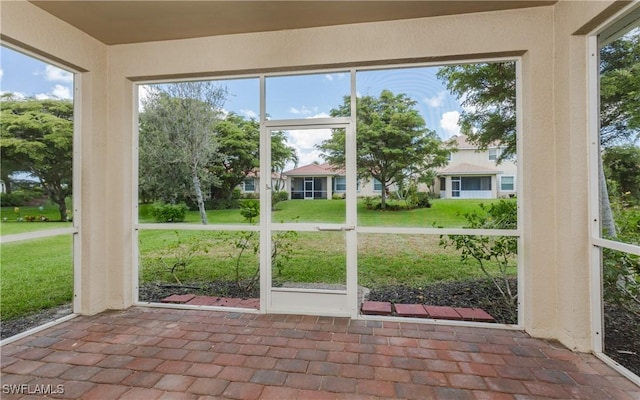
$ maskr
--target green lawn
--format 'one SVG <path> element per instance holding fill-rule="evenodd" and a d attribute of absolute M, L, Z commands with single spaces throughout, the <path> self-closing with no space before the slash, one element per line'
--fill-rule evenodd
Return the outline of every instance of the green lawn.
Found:
<path fill-rule="evenodd" d="M 403 211 L 383 211 L 367 209 L 364 203 L 360 198 L 357 205 L 358 223 L 362 226 L 389 226 L 412 227 L 441 227 L 456 228 L 464 226 L 465 222 L 463 214 L 474 210 L 478 211 L 480 203 L 489 204 L 498 200 L 472 200 L 462 199 L 458 200 L 444 199 L 437 199 L 432 201 L 432 207 Z M 345 200 L 289 200 L 280 202 L 276 206 L 276 210 L 272 212 L 272 222 L 290 222 L 294 221 L 303 222 L 340 223 L 345 222 Z M 245 223 L 238 209 L 230 210 L 213 210 L 207 211 L 208 220 L 209 224 L 232 224 Z M 154 223 L 153 219 L 149 214 L 150 204 L 140 205 L 139 222 Z M 200 223 L 198 211 L 189 211 L 185 222 L 192 223 Z M 396 204 L 390 200 L 389 205 Z"/>
<path fill-rule="evenodd" d="M 0 207 L 0 234 L 3 235 L 17 234 L 36 231 L 68 227 L 72 226 L 72 222 L 60 222 L 60 216 L 57 205 L 51 205 L 49 204 L 42 207 L 31 207 L 27 206 L 19 207 L 19 211 L 17 214 L 14 207 Z M 44 216 L 50 220 L 47 222 L 30 222 L 25 219 L 28 217 L 35 217 L 37 220 L 40 216 Z M 18 221 L 18 218 L 22 218 L 22 221 Z"/>
<path fill-rule="evenodd" d="M 241 277 L 251 276 L 258 266 L 258 257 L 250 246 L 238 260 L 238 232 L 180 231 L 178 235 L 173 231 L 151 229 L 140 231 L 140 282 L 154 281 L 167 282 L 207 282 L 220 279 L 234 280 L 237 262 Z M 48 238 L 3 244 L 1 248 L 1 286 L 0 313 L 3 320 L 72 301 L 73 278 L 71 234 Z M 473 261 L 462 262 L 457 251 L 440 247 L 437 236 L 365 234 L 359 235 L 358 256 L 359 284 L 369 287 L 397 284 L 418 285 L 436 281 L 474 278 L 482 275 Z M 274 283 L 297 282 L 330 283 L 346 283 L 344 234 L 337 232 L 298 232 L 287 259 L 282 258 L 282 270 L 273 269 Z M 376 211 L 367 209 L 361 201 L 358 205 L 359 225 L 366 226 L 429 227 L 433 226 L 460 227 L 464 225 L 462 214 L 478 208 L 479 200 L 434 200 L 432 208 L 407 211 Z M 273 212 L 274 222 L 289 221 L 338 223 L 343 221 L 345 202 L 341 200 L 321 201 L 292 200 L 278 203 L 278 210 Z M 3 235 L 72 226 L 65 222 L 17 222 L 13 206 L 0 209 L 2 220 L 0 227 Z M 208 211 L 210 223 L 242 223 L 243 219 L 238 210 Z M 20 207 L 21 215 L 46 215 L 51 219 L 58 218 L 56 206 L 47 206 L 42 212 L 37 208 Z M 141 206 L 141 222 L 152 222 L 148 215 L 148 206 Z M 187 222 L 199 223 L 198 212 L 188 212 Z M 251 238 L 251 243 L 257 244 L 258 233 Z M 171 268 L 176 264 L 180 264 L 172 273 Z"/>
<path fill-rule="evenodd" d="M 73 294 L 73 284 L 72 239 L 71 234 L 42 239 L 37 239 L 11 243 L 5 243 L 0 246 L 0 290 L 1 294 L 0 309 L 1 320 L 5 320 L 28 314 L 40 310 L 71 302 Z"/>
<path fill-rule="evenodd" d="M 459 252 L 451 248 L 445 249 L 438 245 L 439 237 L 432 235 L 363 234 L 359 236 L 358 251 L 358 264 L 359 284 L 370 288 L 388 285 L 421 285 L 437 281 L 467 279 L 483 277 L 482 273 L 473 261 L 461 261 Z M 234 279 L 236 261 L 240 251 L 235 245 L 240 234 L 236 232 L 216 232 L 144 230 L 140 232 L 141 281 L 170 282 L 204 282 Z M 281 273 L 273 269 L 274 283 L 299 282 L 342 284 L 346 282 L 344 233 L 338 232 L 299 232 L 292 242 L 290 258 L 284 261 Z M 242 256 L 239 270 L 242 277 L 249 277 L 258 267 L 258 257 L 248 250 Z M 170 268 L 176 264 L 180 265 L 172 275 Z M 515 259 L 510 273 L 516 275 Z M 489 263 L 489 269 L 496 272 L 496 266 Z M 257 243 L 257 231 L 252 242 Z M 182 261 L 189 259 L 185 268 Z M 190 260 L 186 255 L 194 255 Z"/>

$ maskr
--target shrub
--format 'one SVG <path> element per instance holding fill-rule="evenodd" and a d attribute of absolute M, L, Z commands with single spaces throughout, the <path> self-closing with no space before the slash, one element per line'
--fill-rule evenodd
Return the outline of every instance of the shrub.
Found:
<path fill-rule="evenodd" d="M 254 199 L 246 199 L 239 202 L 240 207 L 240 212 L 243 217 L 250 223 L 254 223 L 260 212 L 260 208 L 259 201 Z"/>
<path fill-rule="evenodd" d="M 444 247 L 453 246 L 461 252 L 461 260 L 475 259 L 485 276 L 491 280 L 494 286 L 499 291 L 506 306 L 508 306 L 514 317 L 517 312 L 517 293 L 513 292 L 509 283 L 509 269 L 517 254 L 517 237 L 507 236 L 459 235 L 441 235 L 439 244 Z M 517 229 L 517 203 L 513 201 L 501 200 L 498 203 L 493 203 L 488 207 L 480 203 L 481 213 L 474 211 L 464 214 L 468 224 L 465 228 L 476 229 Z M 494 260 L 498 267 L 498 275 L 493 274 L 488 271 L 486 263 Z"/>
<path fill-rule="evenodd" d="M 341 200 L 345 199 L 345 194 L 341 194 L 336 193 L 332 194 L 332 199 L 335 200 Z"/>
<path fill-rule="evenodd" d="M 7 193 L 0 193 L 0 206 L 4 207 L 8 207 L 23 206 L 25 205 L 34 198 L 34 194 L 29 192 L 19 190 L 21 191 L 15 191 L 9 194 Z"/>
<path fill-rule="evenodd" d="M 188 209 L 187 205 L 183 203 L 177 204 L 169 204 L 161 202 L 157 202 L 151 207 L 150 214 L 154 218 L 156 222 L 162 223 L 173 222 L 184 222 Z"/>

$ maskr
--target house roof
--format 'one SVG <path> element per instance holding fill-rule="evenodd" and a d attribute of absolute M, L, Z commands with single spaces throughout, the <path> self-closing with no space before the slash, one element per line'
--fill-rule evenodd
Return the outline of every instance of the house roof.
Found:
<path fill-rule="evenodd" d="M 154 1 L 62 0 L 56 1 L 44 0 L 28 0 L 33 4 L 102 42 L 108 45 L 182 39 L 244 33 L 259 32 L 394 20 L 494 11 L 553 5 L 558 0 L 513 0 L 509 1 L 491 0 L 461 0 L 457 1 L 443 0 L 417 1 L 395 0 L 365 1 L 320 1 L 316 0 L 296 1 L 189 1 Z"/>
<path fill-rule="evenodd" d="M 460 163 L 451 165 L 443 169 L 438 172 L 439 175 L 496 175 L 502 172 L 502 171 L 492 168 L 466 163 Z"/>
<path fill-rule="evenodd" d="M 468 141 L 467 136 L 465 135 L 456 135 L 451 138 L 450 141 L 454 143 L 458 149 L 476 149 L 479 147 L 478 146 Z M 494 147 L 499 147 L 499 143 L 498 143 L 493 142 L 489 147 L 493 148 Z"/>
<path fill-rule="evenodd" d="M 312 164 L 314 163 L 303 166 L 284 172 L 284 175 L 289 176 L 331 176 L 344 175 L 345 173 L 344 169 L 330 165 L 329 163 L 317 164 Z"/>

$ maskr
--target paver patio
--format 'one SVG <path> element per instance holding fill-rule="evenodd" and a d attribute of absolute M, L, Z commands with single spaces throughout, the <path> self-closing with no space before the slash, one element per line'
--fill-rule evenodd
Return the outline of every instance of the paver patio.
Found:
<path fill-rule="evenodd" d="M 103 313 L 89 317 L 79 317 L 1 347 L 2 399 L 34 399 L 44 397 L 36 391 L 64 389 L 64 393 L 47 396 L 56 398 L 123 399 L 335 399 L 397 398 L 412 399 L 529 399 L 556 398 L 603 399 L 640 399 L 640 388 L 592 355 L 573 353 L 558 343 L 533 338 L 519 331 L 426 324 L 290 315 L 264 315 L 213 311 L 134 307 L 124 311 Z M 16 389 L 22 394 L 8 394 Z"/>

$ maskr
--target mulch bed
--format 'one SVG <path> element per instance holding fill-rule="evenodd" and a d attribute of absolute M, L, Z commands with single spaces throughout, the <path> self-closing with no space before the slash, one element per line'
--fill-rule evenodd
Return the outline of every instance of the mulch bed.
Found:
<path fill-rule="evenodd" d="M 468 307 L 481 308 L 493 316 L 500 323 L 515 324 L 517 320 L 514 311 L 502 302 L 499 292 L 493 287 L 492 283 L 485 280 L 473 280 L 470 281 L 442 282 L 422 287 L 390 286 L 372 289 L 368 295 L 366 300 L 390 302 L 396 304 L 423 304 L 456 307 Z M 604 318 L 605 326 L 605 353 L 631 371 L 640 376 L 640 318 L 614 305 L 606 304 Z M 140 287 L 140 302 L 160 302 L 160 300 L 173 294 L 192 294 L 210 296 L 250 298 L 259 298 L 259 288 L 254 288 L 249 294 L 239 290 L 234 282 L 221 281 L 204 284 L 169 285 L 157 283 L 145 284 Z M 5 321 L 0 325 L 0 337 L 3 339 L 71 313 L 70 304 L 32 314 L 24 318 Z M 515 294 L 517 281 L 513 280 L 510 284 Z"/>

